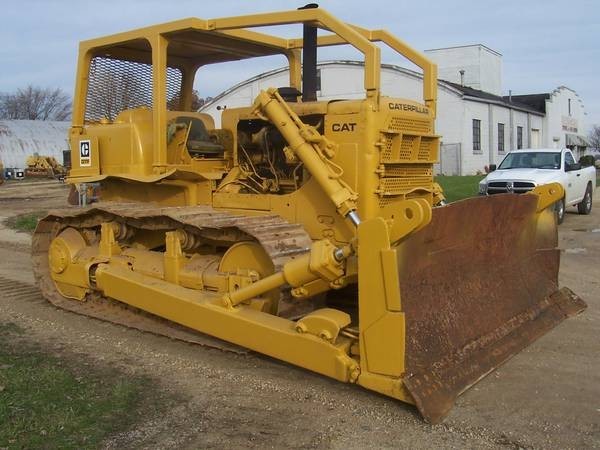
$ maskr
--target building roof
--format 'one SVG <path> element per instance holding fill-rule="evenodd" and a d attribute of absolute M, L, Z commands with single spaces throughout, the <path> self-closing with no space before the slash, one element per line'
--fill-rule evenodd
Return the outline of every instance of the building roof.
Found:
<path fill-rule="evenodd" d="M 529 104 L 516 99 L 517 96 L 507 97 L 500 96 L 459 84 L 444 80 L 439 80 L 458 90 L 462 93 L 464 97 L 468 97 L 472 99 L 477 99 L 488 102 L 500 104 L 510 108 L 516 109 L 540 115 L 545 114 L 545 109 L 542 111 L 533 107 Z"/>
<path fill-rule="evenodd" d="M 494 54 L 498 56 L 502 56 L 502 54 L 495 50 L 494 50 L 487 46 L 483 44 L 469 44 L 465 45 L 462 45 L 445 47 L 428 49 L 424 50 L 424 52 L 431 52 L 449 50 L 455 49 L 464 48 L 478 47 L 483 48 Z"/>
<path fill-rule="evenodd" d="M 68 133 L 71 122 L 31 120 L 1 120 L 0 125 L 0 159 L 5 168 L 25 168 L 27 157 L 37 153 L 44 156 L 51 156 L 62 162 L 62 151 L 69 150 Z"/>
<path fill-rule="evenodd" d="M 515 101 L 515 95 L 510 102 L 507 97 L 499 96 L 486 92 L 441 79 L 438 79 L 438 88 L 443 88 L 460 96 L 469 100 L 481 101 L 498 104 L 515 109 L 543 116 L 546 113 L 537 109 L 524 102 Z M 201 111 L 206 110 L 234 91 L 257 80 L 266 78 L 270 76 L 282 73 L 287 71 L 289 67 L 285 66 L 256 75 L 237 84 L 220 93 L 204 104 L 200 109 Z M 406 76 L 411 76 L 417 78 L 422 78 L 422 74 L 406 68 L 390 64 L 381 64 L 381 68 L 391 70 L 402 74 Z M 344 60 L 333 60 L 331 61 L 321 61 L 317 63 L 319 68 L 332 65 L 361 66 L 365 65 L 362 61 Z"/>
<path fill-rule="evenodd" d="M 550 93 L 541 93 L 539 94 L 515 95 L 510 96 L 513 102 L 517 101 L 516 102 L 524 104 L 542 113 L 546 114 L 546 100 L 550 98 Z M 508 100 L 510 98 L 508 96 L 504 96 L 504 99 Z"/>
<path fill-rule="evenodd" d="M 284 66 L 279 68 L 270 70 L 253 76 L 234 85 L 218 94 L 201 106 L 200 111 L 205 111 L 228 95 L 244 86 L 246 86 L 257 80 L 261 80 L 271 76 L 283 73 L 289 70 L 288 66 Z M 381 63 L 381 69 L 385 69 L 418 79 L 422 79 L 424 75 L 413 70 L 396 65 L 391 64 Z M 319 61 L 317 65 L 319 69 L 327 66 L 353 66 L 364 67 L 364 62 L 353 60 L 330 60 L 326 61 Z M 452 83 L 438 79 L 438 87 L 457 95 L 461 95 L 461 92 L 454 87 Z"/>

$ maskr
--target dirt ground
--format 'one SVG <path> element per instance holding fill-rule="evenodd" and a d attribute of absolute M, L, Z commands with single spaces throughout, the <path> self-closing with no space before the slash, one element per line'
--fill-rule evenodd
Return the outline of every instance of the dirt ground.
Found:
<path fill-rule="evenodd" d="M 434 427 L 424 423 L 413 407 L 352 385 L 346 385 L 254 353 L 239 354 L 206 348 L 132 330 L 59 310 L 43 301 L 35 289 L 25 288 L 33 283 L 29 255 L 29 236 L 0 227 L 0 282 L 5 287 L 16 281 L 22 288 L 15 295 L 8 287 L 0 296 L 0 321 L 13 322 L 27 330 L 32 340 L 44 343 L 53 351 L 81 354 L 133 374 L 142 374 L 161 381 L 164 390 L 186 399 L 159 417 L 148 417 L 130 432 L 115 436 L 105 443 L 107 448 L 226 448 L 249 447 L 272 448 L 504 448 L 600 448 L 600 237 L 600 191 L 596 191 L 593 214 L 583 217 L 570 210 L 560 228 L 560 246 L 563 250 L 560 275 L 561 285 L 569 286 L 588 303 L 588 309 L 581 315 L 564 322 L 461 396 L 445 422 Z M 34 210 L 45 210 L 66 205 L 66 187 L 54 181 L 23 182 L 0 185 L 0 216 L 6 217 Z"/>

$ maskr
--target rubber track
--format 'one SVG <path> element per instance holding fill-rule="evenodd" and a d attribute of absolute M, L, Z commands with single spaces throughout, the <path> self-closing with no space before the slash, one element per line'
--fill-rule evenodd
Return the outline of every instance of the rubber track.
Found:
<path fill-rule="evenodd" d="M 50 212 L 48 216 L 40 221 L 32 238 L 32 262 L 36 282 L 44 297 L 56 306 L 76 313 L 123 325 L 129 327 L 205 346 L 238 353 L 248 353 L 245 349 L 178 325 L 161 318 L 95 293 L 89 294 L 83 302 L 64 298 L 56 289 L 50 275 L 48 264 L 48 250 L 52 239 L 66 227 L 85 228 L 99 227 L 101 223 L 116 220 L 138 229 L 162 230 L 166 231 L 180 228 L 210 240 L 223 235 L 231 236 L 233 231 L 237 238 L 232 244 L 240 240 L 254 240 L 260 243 L 269 255 L 278 271 L 290 259 L 303 254 L 309 250 L 312 241 L 301 225 L 288 223 L 279 216 L 239 216 L 216 210 L 206 206 L 160 208 L 156 206 L 135 204 L 108 204 L 85 209 L 77 208 Z"/>

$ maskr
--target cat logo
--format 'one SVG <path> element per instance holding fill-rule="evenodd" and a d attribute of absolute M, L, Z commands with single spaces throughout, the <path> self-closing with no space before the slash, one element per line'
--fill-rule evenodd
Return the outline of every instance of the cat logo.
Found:
<path fill-rule="evenodd" d="M 91 140 L 83 140 L 79 142 L 79 150 L 80 158 L 79 163 L 80 167 L 91 167 Z"/>
<path fill-rule="evenodd" d="M 332 125 L 332 131 L 335 132 L 345 132 L 350 131 L 350 132 L 355 130 L 356 123 L 335 123 L 333 124 Z"/>

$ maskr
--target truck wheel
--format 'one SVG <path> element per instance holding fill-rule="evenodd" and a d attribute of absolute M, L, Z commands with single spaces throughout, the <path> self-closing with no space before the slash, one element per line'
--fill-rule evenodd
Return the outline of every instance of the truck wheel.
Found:
<path fill-rule="evenodd" d="M 587 215 L 591 213 L 592 207 L 592 193 L 591 186 L 589 183 L 582 201 L 577 205 L 579 214 Z"/>
<path fill-rule="evenodd" d="M 565 213 L 565 200 L 563 197 L 562 199 L 557 202 L 556 201 L 555 207 L 557 222 L 557 224 L 561 224 L 563 222 Z"/>

